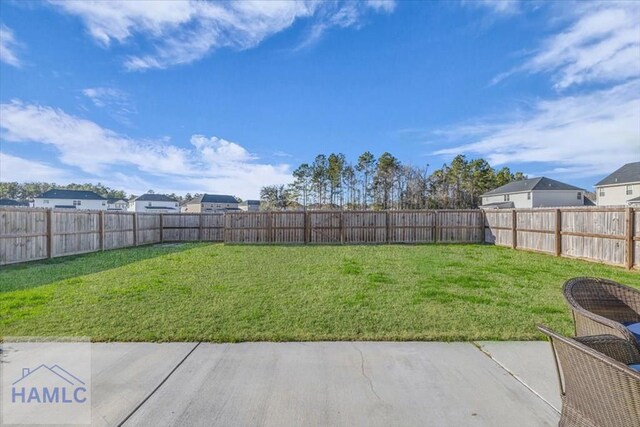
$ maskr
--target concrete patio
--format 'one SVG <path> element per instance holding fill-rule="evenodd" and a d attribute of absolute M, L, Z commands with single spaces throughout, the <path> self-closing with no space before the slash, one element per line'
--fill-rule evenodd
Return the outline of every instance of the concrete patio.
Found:
<path fill-rule="evenodd" d="M 121 425 L 142 426 L 174 425 L 205 426 L 326 426 L 549 426 L 558 424 L 560 403 L 557 380 L 548 342 L 488 342 L 466 343 L 414 342 L 329 342 L 273 343 L 265 342 L 233 344 L 185 343 L 95 343 L 92 352 L 93 424 L 105 426 Z"/>

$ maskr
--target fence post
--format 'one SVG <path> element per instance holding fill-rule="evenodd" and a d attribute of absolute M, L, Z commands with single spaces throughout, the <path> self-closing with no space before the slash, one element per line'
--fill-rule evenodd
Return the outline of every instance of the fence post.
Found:
<path fill-rule="evenodd" d="M 47 223 L 47 258 L 53 258 L 53 246 L 54 228 L 53 213 L 53 209 L 49 208 L 46 213 Z"/>
<path fill-rule="evenodd" d="M 104 251 L 105 243 L 105 237 L 104 216 L 104 211 L 100 211 L 99 214 L 99 243 L 100 251 Z"/>
<path fill-rule="evenodd" d="M 344 244 L 345 237 L 344 234 L 344 211 L 342 210 L 341 209 L 339 219 L 339 223 L 340 243 L 343 244 Z"/>
<path fill-rule="evenodd" d="M 434 243 L 437 243 L 438 241 L 439 224 L 438 223 L 439 211 L 437 210 L 434 211 L 433 239 Z"/>
<path fill-rule="evenodd" d="M 274 240 L 273 219 L 274 211 L 269 211 L 267 214 L 267 240 L 269 243 L 273 243 L 275 239 Z"/>
<path fill-rule="evenodd" d="M 512 213 L 512 248 L 515 249 L 517 248 L 517 210 L 513 208 Z"/>
<path fill-rule="evenodd" d="M 305 244 L 309 244 L 311 240 L 310 216 L 310 215 L 309 211 L 304 210 L 304 228 L 305 226 L 304 233 L 304 240 Z"/>
<path fill-rule="evenodd" d="M 481 241 L 480 243 L 484 244 L 486 241 L 486 213 L 484 209 L 480 209 L 480 216 L 481 228 L 480 233 Z"/>
<path fill-rule="evenodd" d="M 164 241 L 164 214 L 161 213 L 160 216 L 160 243 L 163 243 Z"/>
<path fill-rule="evenodd" d="M 555 250 L 556 256 L 560 257 L 562 253 L 562 241 L 561 237 L 562 223 L 562 212 L 560 209 L 556 209 L 555 232 Z"/>
<path fill-rule="evenodd" d="M 133 215 L 133 246 L 138 246 L 138 217 L 136 212 L 134 212 Z"/>
<path fill-rule="evenodd" d="M 635 234 L 634 230 L 635 220 L 634 216 L 635 212 L 633 208 L 629 207 L 627 210 L 626 220 L 627 222 L 626 232 L 627 246 L 626 255 L 627 253 L 627 263 L 626 267 L 629 269 L 632 269 L 634 264 L 634 234 Z"/>
<path fill-rule="evenodd" d="M 389 244 L 390 242 L 390 212 L 387 210 L 385 213 L 385 227 L 386 239 L 386 243 Z"/>
<path fill-rule="evenodd" d="M 198 240 L 201 241 L 203 240 L 203 214 L 201 213 L 198 214 L 199 220 L 199 227 L 198 232 L 199 232 L 198 236 Z"/>

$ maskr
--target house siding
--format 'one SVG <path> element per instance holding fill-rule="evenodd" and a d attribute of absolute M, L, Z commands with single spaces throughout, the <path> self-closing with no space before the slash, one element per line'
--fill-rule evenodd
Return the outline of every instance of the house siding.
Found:
<path fill-rule="evenodd" d="M 640 183 L 628 183 L 606 186 L 596 186 L 596 204 L 599 206 L 623 206 L 627 205 L 627 201 L 640 196 Z M 627 186 L 631 185 L 632 194 L 628 195 L 626 194 Z M 604 191 L 604 195 L 601 197 L 601 191 Z"/>
<path fill-rule="evenodd" d="M 149 201 L 144 200 L 140 201 L 132 201 L 129 205 L 128 211 L 132 212 L 161 213 L 167 213 L 171 214 L 180 213 L 179 203 L 170 201 Z M 150 206 L 157 209 L 146 209 Z"/>
<path fill-rule="evenodd" d="M 508 194 L 509 198 L 508 201 L 513 202 L 515 208 L 532 208 L 532 200 L 528 200 L 527 197 L 528 192 L 521 192 L 519 193 L 512 193 Z M 503 194 L 498 194 L 500 195 L 484 196 L 482 198 L 482 204 L 485 205 L 493 203 L 501 203 L 506 201 Z"/>
<path fill-rule="evenodd" d="M 107 200 L 97 200 L 75 199 L 65 199 L 43 198 L 34 198 L 33 207 L 40 208 L 54 208 L 57 206 L 70 206 L 74 205 L 74 201 L 80 202 L 80 205 L 76 205 L 76 209 L 81 210 L 107 210 Z"/>
<path fill-rule="evenodd" d="M 579 190 L 555 190 L 551 191 L 535 190 L 532 193 L 532 207 L 553 207 L 576 206 L 584 206 L 584 192 Z M 578 200 L 578 193 L 580 193 L 580 197 Z"/>

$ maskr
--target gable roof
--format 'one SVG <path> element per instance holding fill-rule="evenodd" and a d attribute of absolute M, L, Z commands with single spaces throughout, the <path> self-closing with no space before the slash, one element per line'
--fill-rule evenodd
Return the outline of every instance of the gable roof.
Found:
<path fill-rule="evenodd" d="M 147 193 L 142 195 L 135 198 L 134 201 L 161 201 L 172 202 L 176 202 L 178 201 L 174 199 L 163 194 L 157 194 Z"/>
<path fill-rule="evenodd" d="M 105 198 L 92 191 L 78 190 L 56 189 L 51 189 L 34 198 L 62 199 L 85 200 L 105 200 Z"/>
<path fill-rule="evenodd" d="M 4 198 L 0 199 L 0 206 L 28 206 L 28 202 L 21 202 L 16 200 Z"/>
<path fill-rule="evenodd" d="M 229 195 L 207 194 L 203 194 L 187 202 L 187 204 L 213 203 L 238 203 L 237 199 L 233 196 Z"/>
<path fill-rule="evenodd" d="M 584 189 L 545 177 L 538 177 L 518 181 L 514 181 L 485 193 L 481 196 L 487 196 L 522 192 L 526 192 L 534 190 L 573 190 L 584 191 Z"/>
<path fill-rule="evenodd" d="M 636 182 L 640 182 L 640 162 L 635 162 L 631 163 L 628 163 L 624 165 L 605 178 L 598 182 L 595 186 L 602 186 L 609 185 L 622 184 Z"/>
<path fill-rule="evenodd" d="M 125 199 L 121 198 L 108 198 L 107 201 L 108 204 L 113 204 L 120 201 L 127 203 L 127 201 Z"/>

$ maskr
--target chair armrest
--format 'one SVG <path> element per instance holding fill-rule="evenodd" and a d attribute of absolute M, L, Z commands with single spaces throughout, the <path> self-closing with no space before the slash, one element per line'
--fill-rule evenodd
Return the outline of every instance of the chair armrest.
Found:
<path fill-rule="evenodd" d="M 611 335 L 594 335 L 596 336 L 577 337 L 573 338 L 577 341 L 591 348 L 596 351 L 605 355 L 626 365 L 633 364 L 640 364 L 640 352 L 636 346 L 627 340 Z"/>

